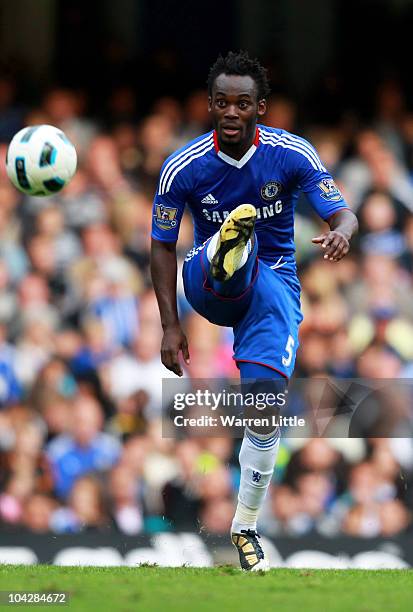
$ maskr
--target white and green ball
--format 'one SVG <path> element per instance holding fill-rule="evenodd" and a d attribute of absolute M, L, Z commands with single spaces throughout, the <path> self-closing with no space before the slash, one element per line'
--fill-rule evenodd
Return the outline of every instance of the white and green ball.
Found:
<path fill-rule="evenodd" d="M 77 159 L 76 149 L 62 130 L 50 125 L 26 126 L 14 136 L 9 145 L 6 158 L 6 168 L 8 176 L 16 188 L 26 194 L 34 196 L 48 196 L 60 191 L 63 187 L 69 183 L 76 171 Z"/>

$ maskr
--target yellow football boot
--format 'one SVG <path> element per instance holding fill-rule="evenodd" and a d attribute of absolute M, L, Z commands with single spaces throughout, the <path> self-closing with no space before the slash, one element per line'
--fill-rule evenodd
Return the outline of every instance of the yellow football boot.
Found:
<path fill-rule="evenodd" d="M 221 226 L 215 252 L 212 258 L 210 268 L 213 278 L 220 281 L 226 281 L 230 279 L 238 268 L 246 245 L 253 233 L 256 217 L 256 210 L 254 206 L 250 204 L 242 204 L 233 210 L 227 217 Z"/>

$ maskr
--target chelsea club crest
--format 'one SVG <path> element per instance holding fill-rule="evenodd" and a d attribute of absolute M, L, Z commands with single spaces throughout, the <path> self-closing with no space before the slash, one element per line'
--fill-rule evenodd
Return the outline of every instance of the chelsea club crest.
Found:
<path fill-rule="evenodd" d="M 279 195 L 282 189 L 282 184 L 278 181 L 270 181 L 261 187 L 261 196 L 265 201 L 270 202 L 275 201 Z"/>

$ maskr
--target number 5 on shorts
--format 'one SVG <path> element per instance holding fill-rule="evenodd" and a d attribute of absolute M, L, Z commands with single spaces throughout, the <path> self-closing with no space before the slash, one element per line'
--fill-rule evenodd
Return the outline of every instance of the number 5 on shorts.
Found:
<path fill-rule="evenodd" d="M 288 367 L 291 363 L 293 355 L 293 351 L 295 343 L 294 338 L 290 335 L 289 335 L 285 348 L 285 352 L 287 353 L 287 357 L 282 356 L 282 364 L 286 367 Z"/>

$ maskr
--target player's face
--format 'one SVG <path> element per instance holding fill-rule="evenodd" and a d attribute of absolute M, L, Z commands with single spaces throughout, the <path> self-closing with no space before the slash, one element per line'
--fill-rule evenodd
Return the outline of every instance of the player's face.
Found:
<path fill-rule="evenodd" d="M 257 117 L 263 115 L 266 109 L 265 100 L 257 100 L 257 89 L 255 81 L 249 76 L 242 76 L 221 74 L 215 80 L 212 91 L 212 95 L 209 99 L 209 110 L 212 116 L 213 125 L 217 132 L 220 145 L 237 148 L 241 146 L 250 147 L 254 139 Z"/>

